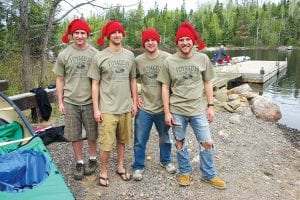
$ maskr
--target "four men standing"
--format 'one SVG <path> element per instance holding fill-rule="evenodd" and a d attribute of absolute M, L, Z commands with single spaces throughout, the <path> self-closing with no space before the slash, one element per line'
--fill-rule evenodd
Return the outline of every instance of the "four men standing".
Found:
<path fill-rule="evenodd" d="M 101 36 L 97 41 L 100 46 L 104 45 L 104 38 L 108 39 L 109 46 L 95 55 L 92 63 L 84 75 L 86 82 L 78 80 L 63 88 L 64 76 L 82 65 L 71 66 L 67 73 L 57 68 L 64 68 L 67 62 L 73 63 L 70 53 L 65 56 L 59 56 L 57 63 L 53 70 L 58 74 L 57 83 L 59 110 L 65 115 L 63 102 L 74 103 L 68 101 L 72 94 L 79 98 L 86 98 L 91 112 L 91 101 L 93 105 L 93 113 L 94 117 L 91 121 L 99 123 L 99 136 L 100 160 L 101 166 L 99 178 L 99 186 L 110 186 L 107 167 L 111 151 L 116 144 L 117 150 L 117 168 L 116 172 L 122 180 L 127 181 L 131 179 L 131 174 L 125 169 L 124 164 L 125 145 L 131 145 L 132 117 L 135 117 L 134 130 L 134 161 L 132 165 L 134 180 L 141 180 L 144 168 L 146 146 L 153 123 L 154 123 L 159 134 L 160 164 L 170 173 L 175 173 L 176 169 L 171 160 L 171 141 L 169 135 L 169 130 L 171 126 L 176 143 L 177 157 L 179 168 L 178 184 L 184 186 L 191 184 L 191 165 L 186 140 L 186 130 L 188 123 L 192 126 L 199 145 L 200 169 L 202 173 L 202 180 L 220 189 L 226 188 L 225 183 L 217 177 L 213 164 L 213 143 L 208 122 L 212 122 L 214 117 L 213 102 L 213 89 L 211 80 L 215 75 L 209 59 L 206 55 L 193 50 L 194 43 L 198 43 L 198 48 L 203 49 L 205 45 L 192 25 L 186 22 L 181 24 L 176 34 L 176 43 L 179 51 L 173 55 L 158 49 L 160 37 L 155 29 L 145 29 L 142 34 L 142 44 L 146 52 L 135 59 L 133 52 L 122 48 L 122 40 L 125 35 L 124 27 L 117 21 L 111 20 L 102 29 Z M 81 153 L 77 153 L 82 145 L 82 139 L 76 147 L 79 136 L 67 138 L 72 141 L 77 162 L 81 163 Z M 80 42 L 76 40 L 76 33 L 89 35 L 90 31 L 81 27 L 72 29 L 67 33 L 73 35 L 74 45 Z M 137 97 L 136 74 L 141 77 L 141 97 Z M 96 144 L 89 141 L 91 148 L 91 156 L 90 161 L 96 157 Z M 80 131 L 81 122 L 76 120 L 76 131 Z M 66 128 L 71 124 L 65 114 Z M 86 67 L 90 65 L 91 59 L 83 59 L 83 53 L 81 59 L 89 61 Z M 69 75 L 73 80 L 77 73 Z M 86 127 L 86 120 L 82 124 Z M 84 44 L 83 49 L 88 48 Z M 79 109 L 83 107 L 81 102 Z M 69 90 L 74 91 L 70 94 Z M 78 29 L 83 31 L 74 31 Z"/>

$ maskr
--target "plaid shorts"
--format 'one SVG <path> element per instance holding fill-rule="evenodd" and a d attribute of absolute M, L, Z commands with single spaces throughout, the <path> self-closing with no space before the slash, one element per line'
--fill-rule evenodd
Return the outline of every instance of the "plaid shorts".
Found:
<path fill-rule="evenodd" d="M 86 132 L 86 138 L 89 140 L 97 140 L 98 134 L 98 127 L 97 123 L 94 118 L 93 113 L 93 108 L 92 104 L 84 105 L 75 105 L 64 102 L 65 113 L 64 118 L 65 122 L 64 137 L 69 141 L 75 141 L 79 140 L 83 138 L 82 129 L 83 126 Z"/>
<path fill-rule="evenodd" d="M 128 145 L 131 145 L 133 136 L 132 133 L 132 121 L 131 112 L 127 113 L 121 114 L 103 114 L 103 120 L 101 124 L 99 124 L 100 135 L 99 136 L 100 150 L 105 151 L 111 151 L 116 145 L 116 143 L 120 143 Z"/>

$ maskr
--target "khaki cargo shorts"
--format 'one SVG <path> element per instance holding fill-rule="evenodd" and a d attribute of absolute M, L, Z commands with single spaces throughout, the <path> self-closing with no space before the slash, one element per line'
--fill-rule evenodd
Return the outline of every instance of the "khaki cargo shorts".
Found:
<path fill-rule="evenodd" d="M 99 138 L 100 150 L 105 151 L 111 151 L 116 145 L 116 143 L 120 143 L 128 145 L 131 145 L 132 141 L 132 119 L 131 114 L 129 111 L 128 113 L 120 114 L 103 114 L 103 120 L 101 124 L 100 123 L 98 129 L 99 127 L 100 133 Z"/>

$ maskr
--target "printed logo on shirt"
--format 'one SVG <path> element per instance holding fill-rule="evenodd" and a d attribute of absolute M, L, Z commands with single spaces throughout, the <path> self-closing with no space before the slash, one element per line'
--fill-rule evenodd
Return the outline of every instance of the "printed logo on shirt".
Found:
<path fill-rule="evenodd" d="M 196 80 L 194 80 L 198 75 L 200 71 L 198 67 L 193 65 L 188 65 L 184 66 L 180 66 L 176 67 L 176 72 L 177 76 L 181 77 L 180 81 L 179 79 L 178 85 L 190 85 Z"/>
<path fill-rule="evenodd" d="M 86 66 L 82 63 L 80 64 L 78 64 L 77 67 L 79 69 L 84 69 L 85 67 Z"/>
<path fill-rule="evenodd" d="M 127 81 L 129 80 L 130 66 L 130 61 L 126 60 L 111 60 L 108 62 L 110 69 L 114 72 L 112 76 L 112 80 L 119 82 L 120 81 Z"/>
<path fill-rule="evenodd" d="M 157 81 L 157 77 L 159 73 L 161 66 L 157 65 L 148 65 L 150 66 L 145 66 L 143 69 L 143 77 L 142 75 L 144 83 L 146 86 L 155 87 L 159 85 L 159 82 Z"/>
<path fill-rule="evenodd" d="M 70 62 L 72 66 L 75 66 L 74 73 L 74 77 L 85 77 L 87 73 L 88 69 L 88 66 L 90 66 L 92 58 L 85 56 L 72 56 L 74 57 L 70 57 L 69 63 Z"/>

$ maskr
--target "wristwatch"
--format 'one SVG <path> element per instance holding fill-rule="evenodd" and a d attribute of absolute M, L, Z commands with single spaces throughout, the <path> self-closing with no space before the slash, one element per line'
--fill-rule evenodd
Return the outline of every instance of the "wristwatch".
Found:
<path fill-rule="evenodd" d="M 215 105 L 213 104 L 207 104 L 207 107 L 213 107 Z"/>

